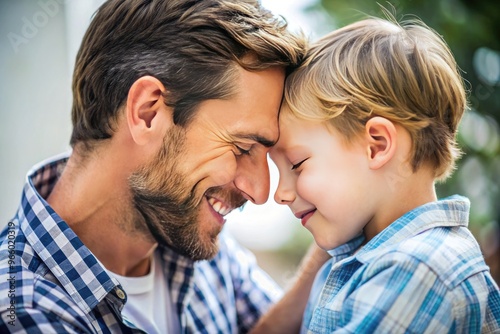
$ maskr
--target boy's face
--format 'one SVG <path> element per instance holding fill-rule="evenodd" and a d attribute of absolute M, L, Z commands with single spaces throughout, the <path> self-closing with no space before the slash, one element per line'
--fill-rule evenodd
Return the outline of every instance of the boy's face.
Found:
<path fill-rule="evenodd" d="M 328 127 L 324 123 L 297 119 L 286 111 L 280 118 L 280 137 L 276 146 L 271 149 L 270 156 L 277 166 L 280 174 L 279 184 L 275 196 L 275 201 L 280 204 L 287 204 L 294 214 L 313 235 L 317 244 L 325 250 L 329 250 L 349 241 L 360 233 L 371 217 L 370 209 L 373 205 L 372 201 L 374 189 L 370 189 L 370 170 L 367 163 L 367 152 L 360 140 L 347 146 L 332 127 Z"/>

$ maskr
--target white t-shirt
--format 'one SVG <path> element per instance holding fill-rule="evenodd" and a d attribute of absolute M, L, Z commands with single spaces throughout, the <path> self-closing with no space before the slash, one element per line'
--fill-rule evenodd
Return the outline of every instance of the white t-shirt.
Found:
<path fill-rule="evenodd" d="M 161 263 L 158 251 L 152 256 L 151 270 L 146 276 L 138 277 L 126 277 L 110 272 L 121 284 L 127 294 L 127 301 L 122 311 L 122 315 L 124 319 L 149 334 L 180 333 L 180 327 L 179 320 L 170 296 L 166 278 Z"/>

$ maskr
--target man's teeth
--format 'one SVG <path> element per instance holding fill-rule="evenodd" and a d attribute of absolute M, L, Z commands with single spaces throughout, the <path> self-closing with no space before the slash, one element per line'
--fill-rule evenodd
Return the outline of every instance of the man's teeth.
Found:
<path fill-rule="evenodd" d="M 217 200 L 214 198 L 209 198 L 208 201 L 209 203 L 216 212 L 223 216 L 227 215 L 231 210 L 231 208 L 227 207 L 221 202 Z"/>

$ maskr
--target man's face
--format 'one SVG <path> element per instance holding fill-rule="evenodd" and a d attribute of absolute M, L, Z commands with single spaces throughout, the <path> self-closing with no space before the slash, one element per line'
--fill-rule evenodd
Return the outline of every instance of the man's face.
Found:
<path fill-rule="evenodd" d="M 267 200 L 269 191 L 269 174 L 267 162 L 268 149 L 278 140 L 278 113 L 281 101 L 284 81 L 284 70 L 276 68 L 258 72 L 250 72 L 240 69 L 235 85 L 235 93 L 230 99 L 205 101 L 200 104 L 195 116 L 185 128 L 174 126 L 167 133 L 163 147 L 153 161 L 133 174 L 130 179 L 130 183 L 134 204 L 139 215 L 138 222 L 144 221 L 148 231 L 160 245 L 166 245 L 195 260 L 212 258 L 218 251 L 217 238 L 225 222 L 224 216 L 249 200 L 257 204 L 262 204 Z M 138 223 L 139 228 L 144 224 Z"/>

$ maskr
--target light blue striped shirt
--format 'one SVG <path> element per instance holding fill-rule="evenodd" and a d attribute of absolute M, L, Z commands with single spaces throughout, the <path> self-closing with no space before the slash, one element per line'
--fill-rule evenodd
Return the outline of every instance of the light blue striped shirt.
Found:
<path fill-rule="evenodd" d="M 500 333 L 500 292 L 485 263 L 478 244 L 467 227 L 470 204 L 467 198 L 456 195 L 439 201 L 426 204 L 407 213 L 390 225 L 356 252 L 364 238 L 359 237 L 331 251 L 332 258 L 320 271 L 315 281 L 304 317 L 302 333 Z"/>

